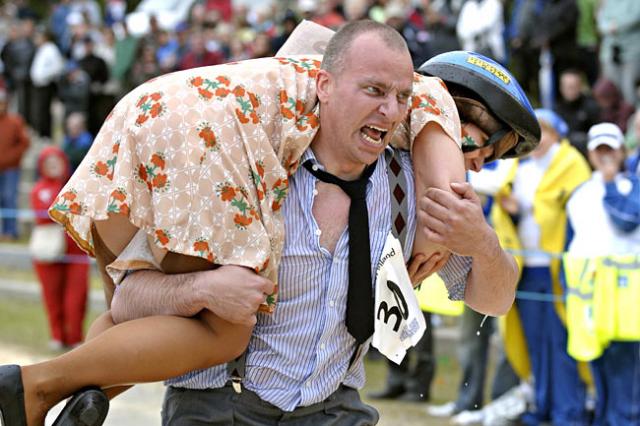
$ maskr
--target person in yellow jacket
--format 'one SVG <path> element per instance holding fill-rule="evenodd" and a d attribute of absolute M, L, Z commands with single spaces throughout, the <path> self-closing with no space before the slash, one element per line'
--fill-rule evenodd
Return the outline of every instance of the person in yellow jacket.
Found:
<path fill-rule="evenodd" d="M 591 307 L 582 303 L 590 301 L 584 295 L 568 300 L 568 310 L 582 314 L 570 323 L 570 353 L 578 359 L 592 359 L 591 368 L 596 390 L 596 405 L 594 426 L 640 425 L 640 323 L 636 314 L 640 292 L 638 256 L 640 252 L 640 178 L 633 173 L 622 172 L 624 160 L 624 135 L 618 126 L 612 123 L 600 123 L 591 127 L 588 133 L 588 158 L 595 170 L 591 179 L 575 191 L 567 205 L 567 213 L 573 237 L 568 245 L 565 269 L 568 284 L 581 284 L 580 278 L 587 267 L 571 271 L 571 261 L 590 262 L 594 270 L 592 276 L 586 278 L 593 281 L 578 289 L 592 290 Z M 571 281 L 569 272 L 578 272 L 578 281 Z M 606 329 L 608 336 L 602 336 L 601 329 Z M 569 304 L 577 302 L 575 310 Z M 579 333 L 571 331 L 577 327 Z"/>
<path fill-rule="evenodd" d="M 504 247 L 519 252 L 518 260 L 522 270 L 518 291 L 547 295 L 548 301 L 562 293 L 559 281 L 560 255 L 565 245 L 566 216 L 565 205 L 569 197 L 578 186 L 589 178 L 590 169 L 583 157 L 565 138 L 569 126 L 552 110 L 538 109 L 536 113 L 542 131 L 540 145 L 526 159 L 515 162 L 502 188 L 498 191 L 491 215 L 494 226 Z M 547 303 L 536 300 L 518 299 L 508 316 L 505 341 L 507 355 L 518 373 L 525 379 L 532 375 L 535 391 L 535 407 L 524 415 L 522 420 L 525 425 L 536 425 L 549 420 L 555 425 L 587 425 L 588 421 L 585 406 L 586 388 L 578 372 L 577 362 L 567 354 L 567 334 L 564 324 L 564 309 L 560 297 L 557 303 Z"/>

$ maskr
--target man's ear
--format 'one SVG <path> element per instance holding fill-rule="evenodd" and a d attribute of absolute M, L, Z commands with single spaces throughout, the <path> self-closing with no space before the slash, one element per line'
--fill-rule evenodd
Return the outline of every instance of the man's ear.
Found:
<path fill-rule="evenodd" d="M 316 90 L 317 96 L 320 102 L 326 102 L 328 99 L 332 88 L 333 82 L 333 77 L 328 71 L 324 69 L 320 69 L 317 74 L 316 79 Z"/>

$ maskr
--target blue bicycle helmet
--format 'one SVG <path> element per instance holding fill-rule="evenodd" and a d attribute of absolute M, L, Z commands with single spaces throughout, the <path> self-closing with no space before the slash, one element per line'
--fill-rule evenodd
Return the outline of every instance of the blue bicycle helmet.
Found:
<path fill-rule="evenodd" d="M 455 101 L 461 120 L 475 123 L 490 136 L 486 145 L 493 145 L 495 149 L 492 157 L 486 159 L 487 162 L 500 158 L 520 157 L 536 149 L 540 139 L 540 128 L 532 106 L 517 81 L 507 69 L 493 60 L 477 53 L 464 51 L 452 51 L 437 55 L 424 63 L 417 71 L 423 74 L 437 77 L 444 81 Z M 462 147 L 467 152 L 478 147 Z"/>

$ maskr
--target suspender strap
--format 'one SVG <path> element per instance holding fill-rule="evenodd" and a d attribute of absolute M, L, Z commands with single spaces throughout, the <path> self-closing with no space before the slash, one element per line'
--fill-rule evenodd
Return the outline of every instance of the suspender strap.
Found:
<path fill-rule="evenodd" d="M 407 184 L 407 176 L 402 168 L 397 150 L 388 147 L 385 151 L 385 158 L 387 165 L 387 174 L 389 182 L 391 208 L 392 230 L 393 235 L 399 240 L 402 247 L 404 247 L 407 241 L 407 224 L 406 219 L 408 215 Z"/>
<path fill-rule="evenodd" d="M 246 350 L 239 357 L 232 361 L 227 364 L 227 371 L 233 388 L 236 393 L 241 393 L 242 389 L 242 381 L 245 377 L 246 363 Z"/>

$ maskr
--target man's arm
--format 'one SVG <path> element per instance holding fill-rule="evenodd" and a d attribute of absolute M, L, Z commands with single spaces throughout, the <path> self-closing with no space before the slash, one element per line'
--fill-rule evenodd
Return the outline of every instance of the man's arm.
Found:
<path fill-rule="evenodd" d="M 452 192 L 450 182 L 465 182 L 464 161 L 461 150 L 454 140 L 448 136 L 439 124 L 432 122 L 426 125 L 419 133 L 415 139 L 412 149 L 412 159 L 413 163 L 416 197 L 424 196 L 429 188 L 438 188 L 442 190 Z M 439 269 L 448 260 L 448 252 L 447 248 L 429 239 L 421 232 L 416 232 L 411 259 L 409 263 L 409 271 L 413 284 L 418 284 L 429 275 Z M 418 229 L 424 225 L 418 215 Z"/>
<path fill-rule="evenodd" d="M 424 197 L 419 198 L 419 215 L 424 227 L 417 232 L 423 232 L 426 238 L 445 246 L 458 255 L 472 257 L 472 267 L 467 279 L 464 297 L 466 303 L 476 311 L 489 315 L 497 316 L 505 314 L 513 304 L 518 277 L 518 269 L 514 258 L 503 250 L 494 231 L 485 221 L 480 201 L 476 194 L 468 183 L 452 183 L 451 187 L 457 195 L 435 188 L 429 189 Z"/>
<path fill-rule="evenodd" d="M 209 310 L 229 322 L 253 326 L 256 321 L 256 313 L 268 294 L 273 293 L 274 283 L 245 267 L 230 265 L 213 270 L 169 275 L 157 271 L 143 270 L 129 274 L 117 288 L 112 301 L 111 311 L 114 322 L 118 323 L 142 317 L 156 315 L 173 315 L 187 317 L 192 317 L 204 309 Z"/>

